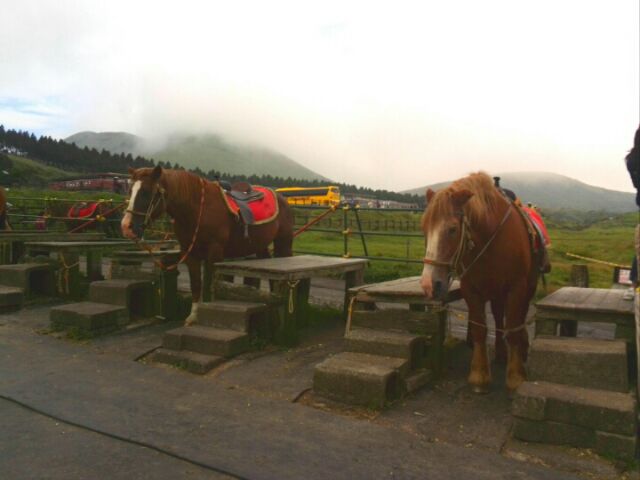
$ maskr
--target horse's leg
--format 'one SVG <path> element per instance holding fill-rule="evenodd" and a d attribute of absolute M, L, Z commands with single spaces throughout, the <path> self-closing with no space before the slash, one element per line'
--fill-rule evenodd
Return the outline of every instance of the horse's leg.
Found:
<path fill-rule="evenodd" d="M 528 333 L 525 326 L 528 303 L 527 290 L 525 285 L 519 284 L 512 289 L 507 298 L 506 305 L 506 328 L 507 332 L 505 336 L 508 346 L 508 356 L 506 385 L 509 391 L 514 391 L 520 384 L 526 380 L 526 374 L 524 366 L 528 348 Z"/>
<path fill-rule="evenodd" d="M 469 310 L 469 328 L 473 342 L 473 351 L 469 376 L 468 381 L 475 393 L 488 393 L 491 380 L 491 374 L 489 364 L 486 341 L 487 333 L 485 309 L 485 303 L 481 298 L 465 296 Z"/>
<path fill-rule="evenodd" d="M 203 296 L 204 301 L 211 301 L 211 290 L 214 271 L 214 263 L 221 262 L 224 258 L 224 248 L 220 245 L 216 243 L 212 243 L 209 247 L 204 270 L 204 276 L 202 288 Z"/>
<path fill-rule="evenodd" d="M 495 322 L 495 326 L 496 330 L 495 335 L 495 362 L 503 365 L 507 363 L 507 351 L 503 333 L 504 325 L 504 300 L 502 299 L 491 301 L 491 309 Z"/>
<path fill-rule="evenodd" d="M 192 306 L 190 315 L 185 320 L 185 326 L 190 326 L 196 321 L 197 317 L 198 306 L 201 298 L 202 289 L 201 266 L 201 261 L 188 256 L 185 262 L 189 270 L 190 284 L 192 296 Z"/>
<path fill-rule="evenodd" d="M 293 235 L 291 231 L 287 231 L 286 232 L 284 228 L 280 228 L 278 234 L 274 240 L 274 257 L 289 257 L 293 255 L 292 250 L 293 239 Z"/>

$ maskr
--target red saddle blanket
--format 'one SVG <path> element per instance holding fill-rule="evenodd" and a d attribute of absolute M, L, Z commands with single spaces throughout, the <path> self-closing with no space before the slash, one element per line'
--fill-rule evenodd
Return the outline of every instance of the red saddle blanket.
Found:
<path fill-rule="evenodd" d="M 73 218 L 87 218 L 92 217 L 95 213 L 98 206 L 98 202 L 95 202 L 84 205 L 77 204 L 72 206 L 68 211 L 67 216 Z"/>
<path fill-rule="evenodd" d="M 539 213 L 536 209 L 528 207 L 523 206 L 522 209 L 527 215 L 533 226 L 539 234 L 536 238 L 536 249 L 540 248 L 539 242 L 541 238 L 546 246 L 550 245 L 550 240 L 546 226 Z"/>
<path fill-rule="evenodd" d="M 253 214 L 254 220 L 253 224 L 263 224 L 273 221 L 279 213 L 279 209 L 276 195 L 274 191 L 267 187 L 253 186 L 252 189 L 263 193 L 265 195 L 260 199 L 252 200 L 246 204 Z M 236 200 L 225 192 L 224 197 L 230 211 L 236 216 L 240 217 L 240 208 Z"/>

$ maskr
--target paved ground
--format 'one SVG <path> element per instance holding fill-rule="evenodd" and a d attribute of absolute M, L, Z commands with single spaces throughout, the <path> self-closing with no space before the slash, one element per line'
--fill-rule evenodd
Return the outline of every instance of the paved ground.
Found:
<path fill-rule="evenodd" d="M 621 478 L 611 464 L 577 451 L 520 444 L 509 440 L 511 422 L 502 369 L 494 369 L 495 389 L 486 396 L 473 395 L 466 386 L 469 351 L 460 343 L 451 348 L 449 367 L 443 380 L 379 414 L 355 409 L 345 409 L 316 398 L 309 392 L 314 364 L 340 349 L 343 324 L 331 319 L 304 332 L 300 347 L 286 351 L 271 349 L 238 357 L 201 378 L 176 369 L 147 363 L 145 355 L 160 344 L 163 331 L 172 325 L 157 325 L 125 334 L 108 336 L 89 343 L 78 343 L 44 334 L 48 325 L 48 306 L 38 306 L 0 317 L 0 479 L 44 478 L 63 479 L 106 478 L 273 478 L 277 479 L 298 478 L 519 478 Z M 325 304 L 342 297 L 331 282 L 314 283 L 313 301 Z"/>

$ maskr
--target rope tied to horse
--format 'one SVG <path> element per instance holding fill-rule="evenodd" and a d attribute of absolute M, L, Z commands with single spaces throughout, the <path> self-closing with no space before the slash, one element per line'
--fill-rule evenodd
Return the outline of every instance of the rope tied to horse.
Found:
<path fill-rule="evenodd" d="M 66 260 L 63 253 L 59 253 L 59 259 L 62 265 L 57 271 L 57 280 L 58 292 L 61 294 L 68 295 L 70 294 L 69 285 L 69 272 L 70 270 L 79 266 L 80 262 L 79 260 L 71 265 L 67 264 Z"/>
<path fill-rule="evenodd" d="M 161 261 L 156 260 L 153 256 L 157 250 L 155 250 L 140 239 L 135 240 L 136 244 L 152 255 L 152 260 L 156 266 L 162 270 L 169 271 L 177 269 L 180 264 L 183 263 L 193 250 L 200 229 L 205 200 L 205 179 L 199 178 L 201 185 L 200 203 L 196 226 L 189 246 L 180 258 L 175 264 L 167 266 Z M 163 203 L 166 205 L 164 198 L 164 189 L 155 191 L 159 192 L 163 199 Z M 148 207 L 146 215 L 150 215 L 150 211 Z M 153 198 L 149 205 L 153 204 Z M 130 212 L 133 213 L 142 214 L 138 212 Z M 147 218 L 145 215 L 145 223 Z M 154 199 L 156 194 L 154 193 Z"/>
<path fill-rule="evenodd" d="M 295 311 L 294 292 L 296 288 L 300 282 L 300 280 L 296 280 L 292 281 L 287 282 L 289 294 L 288 303 L 288 313 L 291 314 Z"/>

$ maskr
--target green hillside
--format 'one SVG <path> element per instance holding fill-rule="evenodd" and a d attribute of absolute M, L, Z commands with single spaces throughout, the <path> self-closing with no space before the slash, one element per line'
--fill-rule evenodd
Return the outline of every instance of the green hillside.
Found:
<path fill-rule="evenodd" d="M 282 154 L 261 148 L 244 145 L 233 144 L 216 135 L 175 135 L 169 138 L 165 145 L 159 149 L 152 148 L 143 138 L 124 132 L 81 132 L 65 138 L 65 142 L 73 142 L 79 146 L 106 150 L 113 153 L 129 153 L 173 164 L 177 163 L 186 168 L 199 168 L 204 172 L 215 170 L 224 173 L 246 175 L 271 175 L 285 178 L 289 177 L 306 180 L 325 179 L 319 174 L 314 172 Z"/>
<path fill-rule="evenodd" d="M 53 180 L 76 175 L 75 172 L 64 171 L 59 169 L 25 157 L 0 154 L 0 184 L 5 185 L 13 185 L 18 184 L 22 185 L 39 186 L 45 185 Z"/>
<path fill-rule="evenodd" d="M 63 140 L 69 143 L 74 143 L 81 148 L 87 147 L 94 148 L 99 151 L 105 150 L 115 154 L 123 153 L 127 154 L 130 153 L 134 156 L 141 153 L 144 149 L 144 140 L 138 136 L 124 132 L 99 132 L 84 131 L 72 135 Z"/>
<path fill-rule="evenodd" d="M 499 174 L 502 186 L 512 190 L 525 202 L 531 202 L 545 209 L 566 209 L 580 211 L 603 211 L 620 213 L 634 211 L 636 207 L 634 194 L 592 186 L 571 178 L 562 175 L 546 172 L 520 172 Z M 423 194 L 428 187 L 437 190 L 445 187 L 452 182 L 444 182 L 410 190 L 406 192 Z"/>

